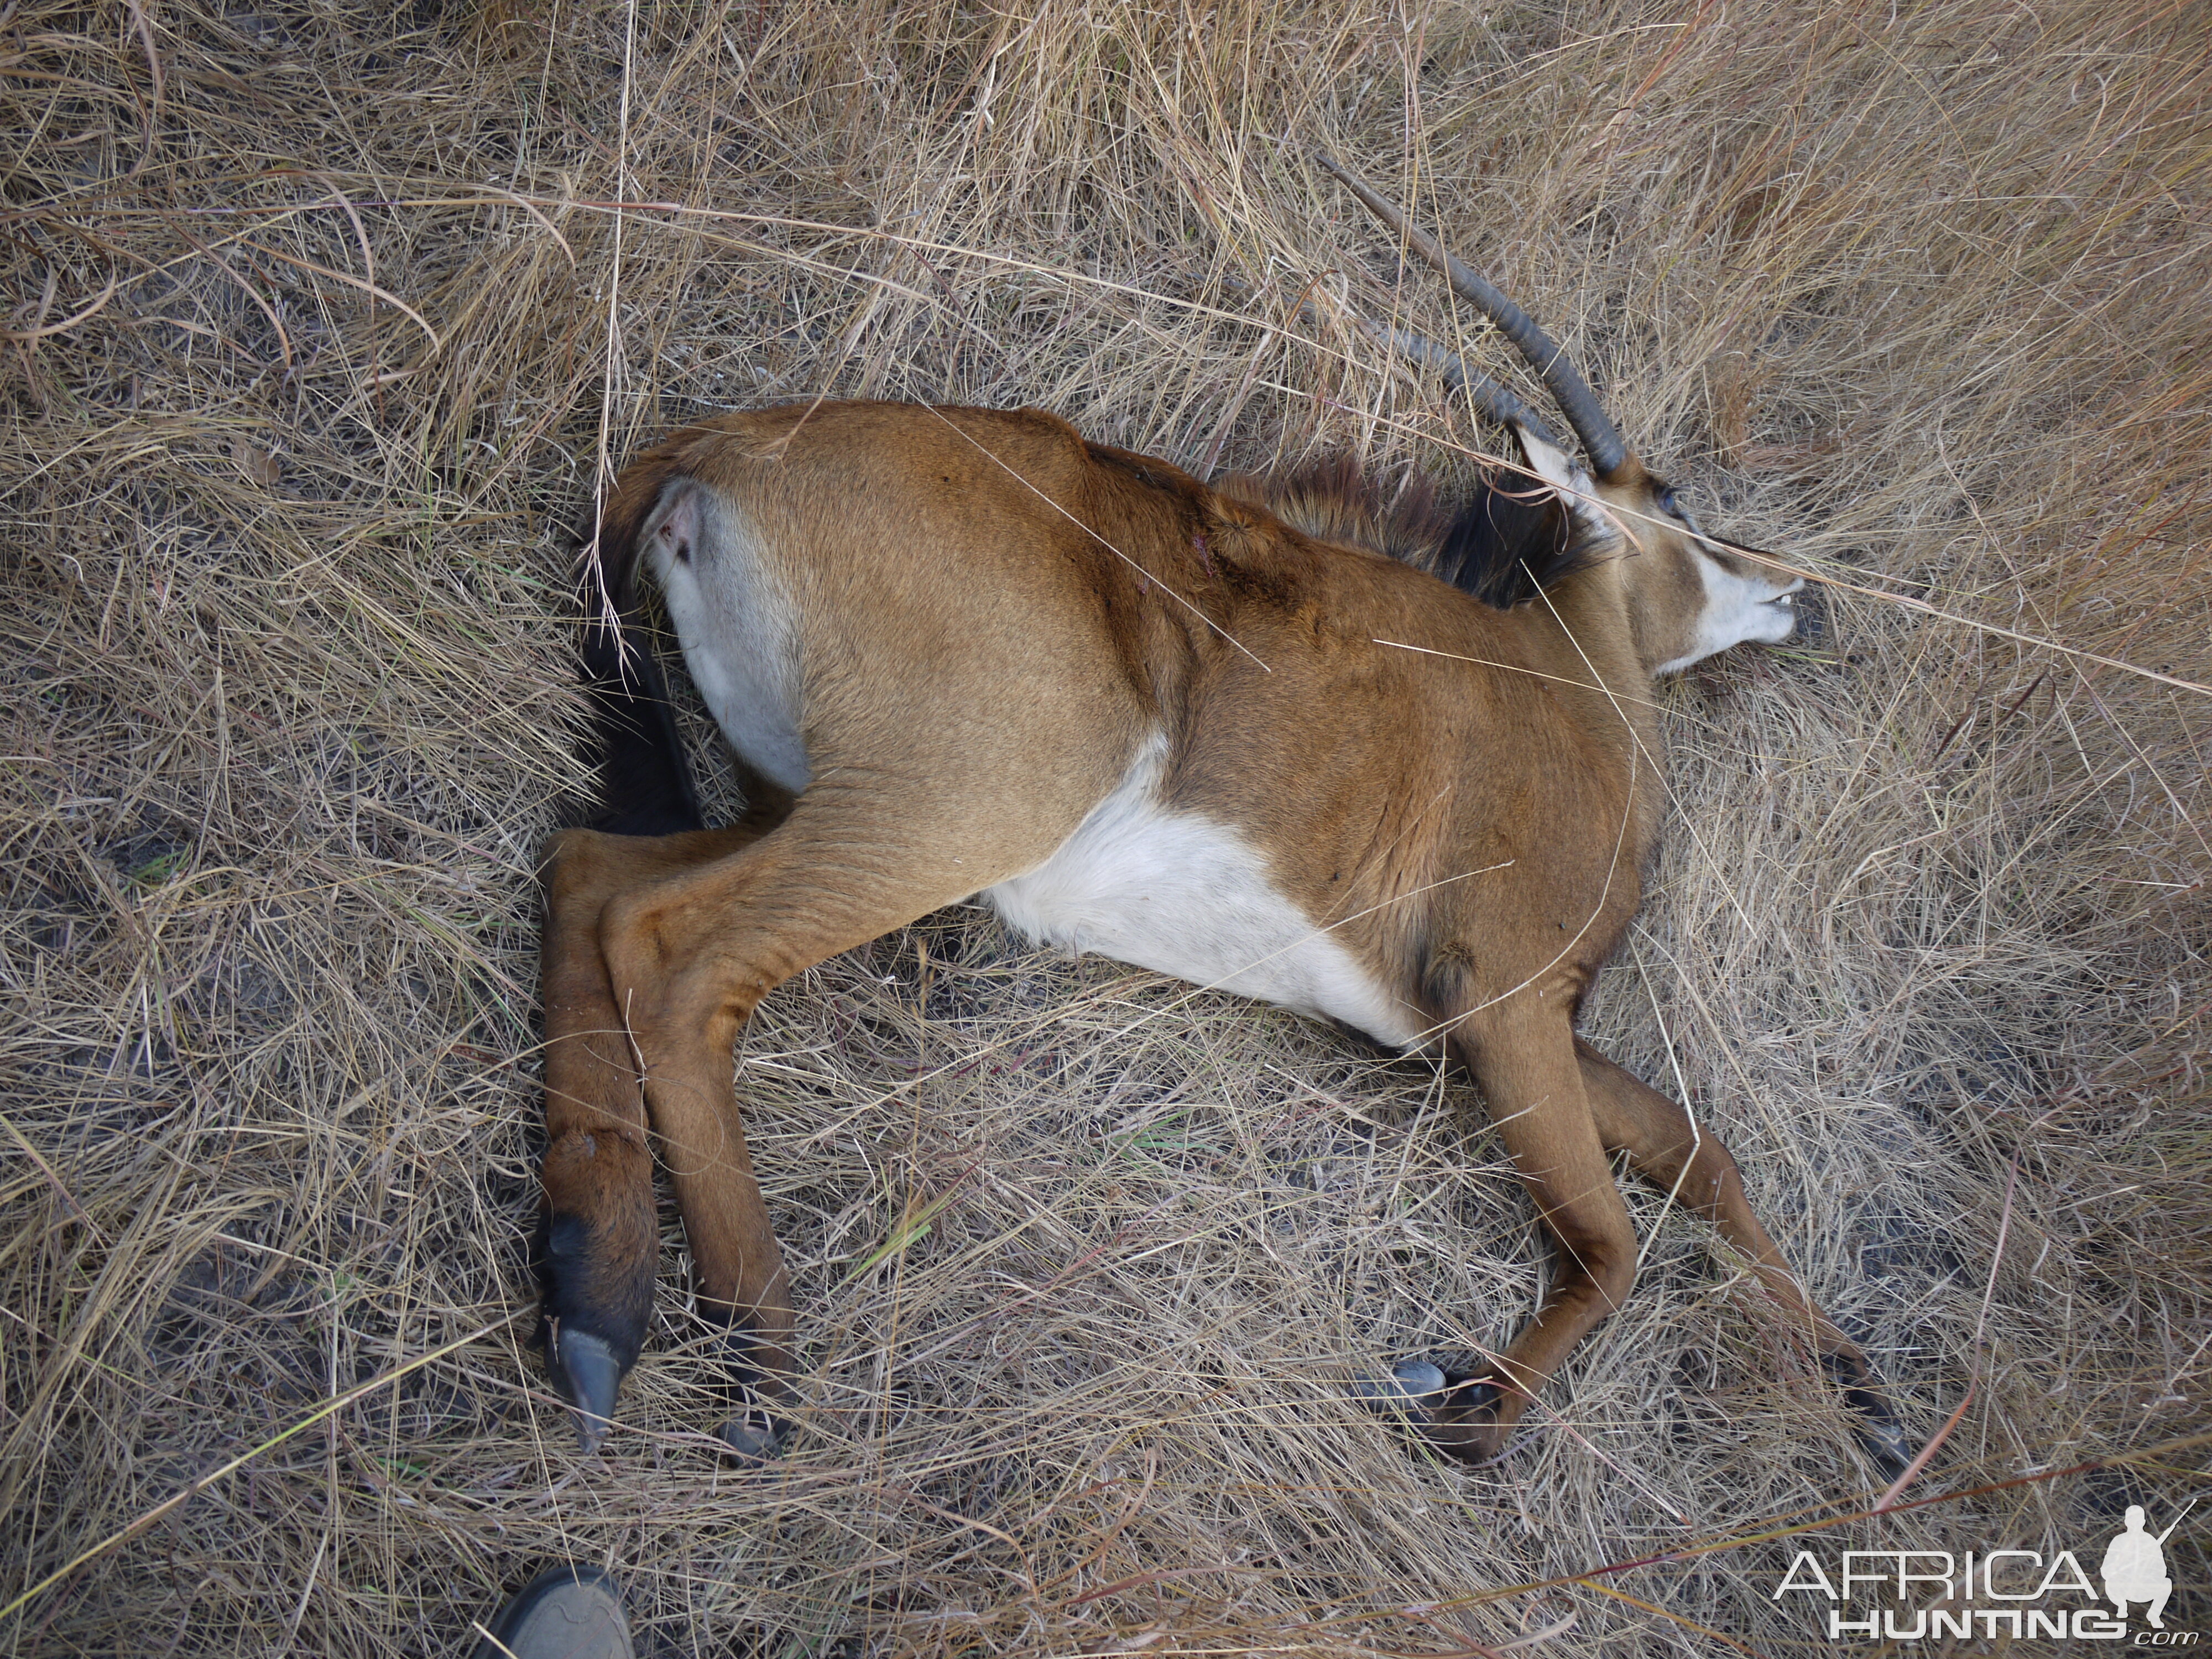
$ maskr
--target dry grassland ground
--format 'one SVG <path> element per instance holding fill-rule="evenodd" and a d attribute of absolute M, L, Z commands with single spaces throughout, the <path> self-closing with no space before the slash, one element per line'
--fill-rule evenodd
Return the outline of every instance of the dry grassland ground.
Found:
<path fill-rule="evenodd" d="M 20 1655 L 439 1654 L 545 1556 L 612 1565 L 652 1654 L 1699 1654 L 1829 1650 L 1822 1599 L 1770 1594 L 1799 1548 L 2100 1549 L 2130 1500 L 2162 1527 L 2207 1480 L 2207 852 L 2212 509 L 2212 9 L 2182 0 L 1542 5 L 1142 0 L 350 5 L 337 0 L 14 0 L 0 9 L 4 919 L 0 919 L 0 1652 Z M 655 1332 L 605 1456 L 584 1459 L 527 1346 L 537 1126 L 534 850 L 576 790 L 566 573 L 599 479 L 647 436 L 700 412 L 824 392 L 1042 406 L 1198 471 L 1285 464 L 1333 447 L 1463 483 L 1500 437 L 1372 348 L 1349 314 L 1388 315 L 1532 384 L 1310 161 L 1340 151 L 1562 334 L 1639 446 L 1721 526 L 1836 580 L 1802 643 L 1715 661 L 1666 693 L 1678 810 L 1653 896 L 1589 1017 L 1595 1036 L 1723 1134 L 1810 1286 L 1892 1376 L 1917 1437 L 1963 1413 L 1901 1515 L 1862 1519 L 1873 1478 L 1792 1328 L 1698 1224 L 1636 1192 L 1645 1275 L 1492 1468 L 1444 1467 L 1346 1400 L 1353 1373 L 1407 1351 L 1499 1345 L 1538 1294 L 1541 1241 L 1462 1086 L 1292 1018 L 1115 966 L 1032 954 L 964 908 L 802 975 L 765 1005 L 740 1049 L 750 1128 L 799 1287 L 805 1433 L 765 1472 L 709 1455 L 713 1374 L 671 1213 Z M 2171 1540 L 2179 1627 L 2212 1627 L 2198 1510 Z M 702 725 L 696 753 L 723 813 L 731 787 Z"/>

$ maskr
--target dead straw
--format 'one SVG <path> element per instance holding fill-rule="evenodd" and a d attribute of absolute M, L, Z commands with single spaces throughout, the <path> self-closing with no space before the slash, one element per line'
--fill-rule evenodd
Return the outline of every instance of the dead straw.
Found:
<path fill-rule="evenodd" d="M 1802 1516 L 1828 1547 L 2090 1549 L 2140 1500 L 2162 1528 L 2203 1483 L 2208 1246 L 2206 838 L 2212 248 L 2212 13 L 2172 3 L 1516 7 L 799 1 L 228 6 L 22 0 L 0 12 L 4 552 L 0 1064 L 0 1644 L 19 1654 L 445 1653 L 548 1557 L 613 1565 L 651 1650 L 772 1655 L 1780 1653 L 1825 1633 L 1780 1580 Z M 1810 1286 L 1878 1358 L 1923 1438 L 1980 1378 L 1917 1491 L 1886 1514 L 1798 1328 L 1662 1194 L 1637 1194 L 1644 1277 L 1497 1466 L 1443 1468 L 1352 1401 L 1353 1375 L 1405 1352 L 1497 1346 L 1539 1290 L 1532 1219 L 1456 1082 L 1273 1013 L 1105 964 L 1033 956 L 963 908 L 800 975 L 763 1006 L 739 1055 L 750 1133 L 799 1288 L 805 1433 L 764 1473 L 705 1457 L 714 1345 L 690 1310 L 672 1218 L 653 1340 L 604 1457 L 584 1461 L 514 1329 L 534 1205 L 536 848 L 578 787 L 566 606 L 572 555 L 606 465 L 678 421 L 759 401 L 852 395 L 1053 408 L 1099 438 L 1195 465 L 1264 470 L 1340 447 L 1462 487 L 1500 438 L 1354 320 L 1418 335 L 1534 399 L 1511 354 L 1303 159 L 1327 148 L 1537 314 L 1711 526 L 1825 580 L 1820 625 L 1798 646 L 1717 661 L 1665 693 L 1677 828 L 1589 1032 L 1724 1138 Z M 2166 1546 L 2192 1624 L 2205 1569 L 2186 1525 Z M 697 758 L 719 812 L 737 803 L 696 710 Z"/>

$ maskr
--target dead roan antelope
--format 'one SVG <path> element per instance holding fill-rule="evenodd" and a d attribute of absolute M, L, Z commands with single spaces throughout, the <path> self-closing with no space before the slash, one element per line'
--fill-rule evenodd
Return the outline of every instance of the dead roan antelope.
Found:
<path fill-rule="evenodd" d="M 1576 1037 L 1577 1009 L 1636 911 L 1665 801 L 1652 682 L 1738 643 L 1790 637 L 1798 586 L 1710 538 L 1625 446 L 1584 383 L 1527 316 L 1340 172 L 1514 342 L 1549 385 L 1590 457 L 1595 480 L 1511 394 L 1449 362 L 1446 371 L 1516 428 L 1530 472 L 1485 489 L 1458 514 L 1380 506 L 1346 465 L 1278 483 L 1202 483 L 1166 463 L 1091 443 L 1048 414 L 866 404 L 791 405 L 723 416 L 681 431 L 628 466 L 601 517 L 597 548 L 623 626 L 633 626 L 641 566 L 657 580 L 691 674 L 738 759 L 750 811 L 736 828 L 705 830 L 652 662 L 605 621 L 586 625 L 585 654 L 606 747 L 599 825 L 551 842 L 544 963 L 548 1134 L 541 1245 L 549 1367 L 595 1447 L 645 1337 L 658 1254 L 651 1137 L 659 1139 L 687 1226 L 700 1308 L 726 1326 L 739 1407 L 721 1433 L 744 1455 L 772 1449 L 791 1366 L 792 1295 L 746 1149 L 732 1074 L 735 1036 L 761 999 L 794 973 L 977 894 L 1018 932 L 1341 1022 L 1390 1047 L 1441 1048 L 1468 1067 L 1559 1251 L 1541 1310 L 1483 1370 L 1455 1376 L 1412 1360 L 1364 1391 L 1392 1399 L 1435 1447 L 1470 1462 L 1493 1455 L 1569 1351 L 1629 1293 L 1638 1249 L 1608 1154 L 1709 1217 L 1790 1309 L 1839 1384 L 1878 1462 L 1900 1468 L 1905 1443 L 1863 1355 L 1807 1297 L 1749 1206 L 1730 1154 L 1682 1109 Z"/>

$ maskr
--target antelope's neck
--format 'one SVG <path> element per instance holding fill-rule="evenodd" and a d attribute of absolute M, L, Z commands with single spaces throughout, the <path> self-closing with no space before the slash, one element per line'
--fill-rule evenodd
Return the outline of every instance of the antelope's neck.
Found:
<path fill-rule="evenodd" d="M 1578 682 L 1560 687 L 1561 699 L 1574 707 L 1580 726 L 1609 759 L 1607 769 L 1624 780 L 1633 793 L 1629 832 L 1640 866 L 1656 842 L 1663 815 L 1665 761 L 1656 681 L 1640 657 L 1620 564 L 1609 561 L 1576 574 L 1535 600 L 1557 628 L 1553 652 L 1562 678 Z"/>

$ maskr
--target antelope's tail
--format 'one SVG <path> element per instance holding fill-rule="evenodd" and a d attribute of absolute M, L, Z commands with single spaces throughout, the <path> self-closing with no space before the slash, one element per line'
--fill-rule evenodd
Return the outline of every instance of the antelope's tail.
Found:
<path fill-rule="evenodd" d="M 579 650 L 583 683 L 592 708 L 592 726 L 581 757 L 599 781 L 587 827 L 615 835 L 659 836 L 704 828 L 701 805 L 637 590 L 638 535 L 644 521 L 675 470 L 671 457 L 653 453 L 624 470 L 602 514 L 596 550 L 586 548 L 576 587 L 582 623 Z"/>

